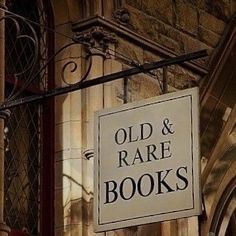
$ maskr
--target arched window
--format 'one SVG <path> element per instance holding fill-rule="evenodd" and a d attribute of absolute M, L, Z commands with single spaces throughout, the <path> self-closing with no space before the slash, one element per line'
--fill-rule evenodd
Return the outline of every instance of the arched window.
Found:
<path fill-rule="evenodd" d="M 6 137 L 5 168 L 5 201 L 4 210 L 5 220 L 8 226 L 13 230 L 22 232 L 23 231 L 27 232 L 31 235 L 53 235 L 53 184 L 54 175 L 53 171 L 54 121 L 53 101 L 46 102 L 36 103 L 21 105 L 11 109 L 9 118 L 5 123 L 7 132 Z M 9 11 L 24 17 L 29 20 L 20 19 L 16 17 L 16 21 L 8 18 L 5 23 L 5 39 L 6 43 L 5 75 L 6 80 L 5 87 L 6 99 L 13 99 L 17 96 L 21 96 L 32 95 L 41 93 L 49 88 L 53 87 L 53 65 L 50 65 L 39 71 L 47 61 L 53 50 L 53 34 L 48 32 L 47 28 L 52 26 L 50 19 L 49 7 L 49 1 L 39 0 L 9 0 L 5 3 Z M 16 37 L 18 28 L 20 33 L 23 37 Z M 47 210 L 47 221 L 45 220 L 44 211 Z M 37 39 L 35 45 L 32 39 Z"/>
<path fill-rule="evenodd" d="M 236 231 L 235 223 L 236 221 L 236 205 L 235 207 L 236 199 L 236 178 L 233 178 L 226 188 L 218 204 L 217 205 L 216 210 L 213 217 L 212 223 L 210 228 L 210 232 L 214 235 L 223 235 L 228 236 L 235 235 Z"/>

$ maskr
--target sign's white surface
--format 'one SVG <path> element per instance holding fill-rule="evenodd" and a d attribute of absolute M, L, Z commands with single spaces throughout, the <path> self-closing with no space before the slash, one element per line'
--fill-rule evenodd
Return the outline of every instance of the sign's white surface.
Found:
<path fill-rule="evenodd" d="M 194 88 L 163 95 L 142 101 L 124 105 L 120 107 L 102 110 L 96 113 L 95 122 L 95 155 L 94 198 L 94 216 L 95 232 L 104 231 L 131 226 L 191 216 L 201 214 L 201 202 L 199 182 L 200 177 L 199 146 L 199 133 L 198 88 Z"/>

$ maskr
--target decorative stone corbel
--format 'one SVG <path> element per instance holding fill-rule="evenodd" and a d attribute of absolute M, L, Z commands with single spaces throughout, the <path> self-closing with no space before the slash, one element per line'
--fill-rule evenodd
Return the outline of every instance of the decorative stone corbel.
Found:
<path fill-rule="evenodd" d="M 120 8 L 116 10 L 115 10 L 113 14 L 113 18 L 120 24 L 125 25 L 125 26 L 130 25 L 129 23 L 130 19 L 130 15 L 129 11 L 125 8 Z"/>
<path fill-rule="evenodd" d="M 115 43 L 118 41 L 115 39 L 115 35 L 109 32 L 105 31 L 103 27 L 99 26 L 93 26 L 90 30 L 83 32 L 78 33 L 75 35 L 74 40 L 76 42 L 81 43 L 87 46 L 91 49 L 98 49 L 100 52 L 101 54 L 101 51 L 105 53 L 106 53 L 110 43 Z"/>

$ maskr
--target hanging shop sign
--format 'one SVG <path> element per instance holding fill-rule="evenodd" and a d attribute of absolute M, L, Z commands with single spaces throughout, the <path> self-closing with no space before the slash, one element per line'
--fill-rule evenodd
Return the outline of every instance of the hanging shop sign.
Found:
<path fill-rule="evenodd" d="M 200 181 L 199 138 L 198 88 L 194 88 L 163 95 L 142 101 L 124 105 L 120 107 L 102 110 L 96 113 L 95 122 L 95 150 L 94 223 L 96 232 L 105 231 L 132 226 L 198 215 L 201 213 Z"/>

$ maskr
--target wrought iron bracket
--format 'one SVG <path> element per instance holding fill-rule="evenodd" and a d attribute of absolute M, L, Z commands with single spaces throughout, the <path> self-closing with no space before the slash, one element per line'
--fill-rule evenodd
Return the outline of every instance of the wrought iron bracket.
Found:
<path fill-rule="evenodd" d="M 96 78 L 91 80 L 87 80 L 92 66 L 92 56 L 98 54 L 105 57 L 110 56 L 109 51 L 109 44 L 115 44 L 116 42 L 115 35 L 105 30 L 100 26 L 94 26 L 83 32 L 78 33 L 72 38 L 70 43 L 62 47 L 43 64 L 41 68 L 37 68 L 39 47 L 39 40 L 33 24 L 35 24 L 39 27 L 43 27 L 42 26 L 25 18 L 11 12 L 0 6 L 0 10 L 4 11 L 5 15 L 0 20 L 9 20 L 14 25 L 16 34 L 16 40 L 28 39 L 34 47 L 33 51 L 34 55 L 33 60 L 20 71 L 16 71 L 13 76 L 15 82 L 12 90 L 10 94 L 2 104 L 0 104 L 0 111 L 4 111 L 16 106 L 28 103 L 37 102 L 52 97 L 87 88 L 115 80 L 141 73 L 149 73 L 153 70 L 163 68 L 163 76 L 162 87 L 163 93 L 167 92 L 167 72 L 166 67 L 175 64 L 179 64 L 204 57 L 208 55 L 206 50 L 199 51 L 174 57 L 159 61 L 150 63 L 146 63 L 142 65 L 136 64 L 131 65 L 132 68 Z M 82 45 L 86 54 L 85 58 L 87 67 L 83 75 L 74 84 L 67 80 L 66 76 L 66 72 L 75 72 L 78 68 L 77 60 L 80 56 L 70 59 L 62 66 L 61 73 L 61 78 L 64 85 L 50 90 L 45 89 L 39 94 L 23 97 L 22 94 L 30 85 L 34 83 L 40 75 L 56 57 L 65 50 L 76 45 Z M 121 9 L 115 16 L 123 19 L 124 14 L 127 18 L 128 13 L 125 9 Z M 29 29 L 29 35 L 25 34 L 21 29 L 21 24 L 23 24 Z M 21 82 L 21 86 L 17 85 Z"/>
<path fill-rule="evenodd" d="M 180 64 L 186 61 L 193 60 L 203 57 L 208 56 L 207 50 L 203 50 L 191 53 L 155 62 L 150 63 L 146 63 L 138 67 L 132 68 L 122 71 L 99 77 L 95 78 L 91 80 L 86 80 L 86 77 L 75 84 L 63 87 L 57 88 L 53 90 L 48 91 L 41 95 L 36 95 L 5 102 L 0 105 L 0 111 L 14 107 L 18 105 L 34 102 L 40 101 L 48 98 L 53 97 L 64 94 L 90 87 L 109 82 L 129 76 L 141 73 L 146 73 L 152 70 L 169 66 L 175 64 Z M 166 87 L 167 85 L 162 86 Z"/>
<path fill-rule="evenodd" d="M 110 43 L 117 43 L 117 40 L 115 39 L 115 35 L 104 30 L 104 28 L 100 26 L 93 26 L 90 30 L 83 32 L 76 33 L 74 40 L 76 42 L 81 43 L 91 49 L 94 48 L 98 48 L 102 50 L 104 53 L 108 48 Z"/>
<path fill-rule="evenodd" d="M 0 113 L 0 119 L 7 120 L 5 119 L 9 118 L 11 113 L 9 109 L 3 109 L 5 110 L 1 110 Z"/>

